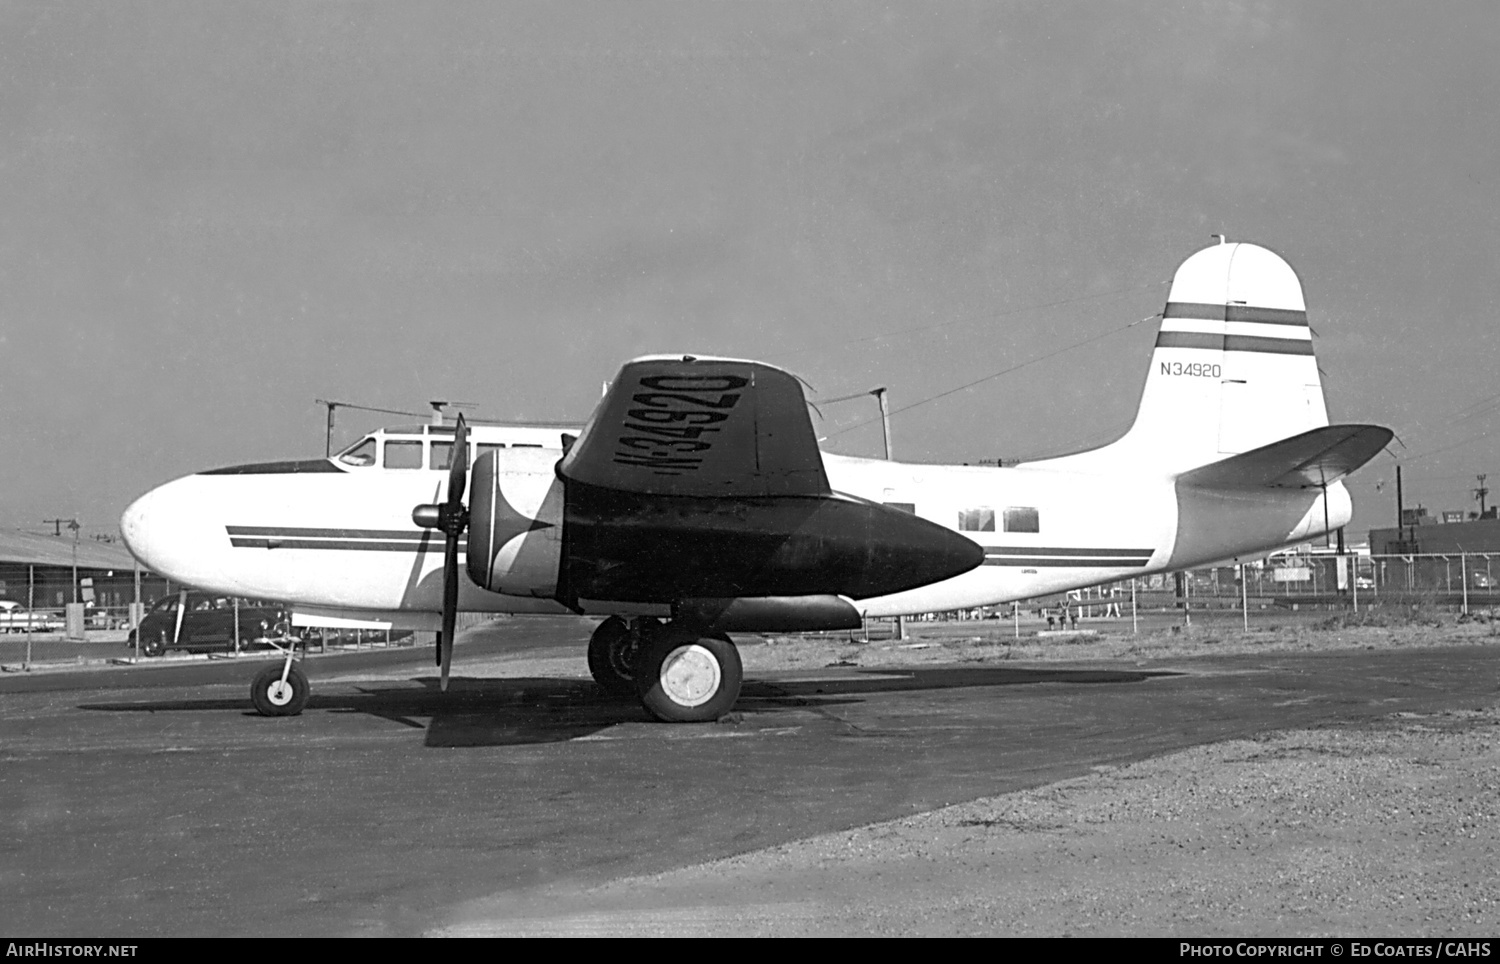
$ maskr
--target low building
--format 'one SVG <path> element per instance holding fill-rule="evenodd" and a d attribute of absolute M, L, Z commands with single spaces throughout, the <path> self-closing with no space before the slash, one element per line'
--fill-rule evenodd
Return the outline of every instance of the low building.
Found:
<path fill-rule="evenodd" d="M 0 598 L 38 609 L 58 609 L 75 600 L 101 608 L 122 609 L 135 600 L 138 574 L 140 579 L 140 600 L 148 601 L 169 591 L 166 579 L 142 569 L 122 543 L 13 531 L 0 531 Z"/>
<path fill-rule="evenodd" d="M 1474 520 L 1444 524 L 1430 523 L 1370 530 L 1369 539 L 1372 555 L 1456 554 L 1461 553 L 1500 553 L 1500 519 L 1484 518 Z"/>

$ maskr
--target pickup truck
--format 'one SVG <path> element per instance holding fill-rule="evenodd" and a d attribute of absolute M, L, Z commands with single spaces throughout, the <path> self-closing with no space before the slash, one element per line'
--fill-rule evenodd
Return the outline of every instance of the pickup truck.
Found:
<path fill-rule="evenodd" d="M 15 602 L 0 600 L 0 633 L 23 633 L 29 631 L 35 633 L 58 632 L 63 630 L 65 626 L 64 620 L 58 615 L 42 611 L 30 611 Z"/>

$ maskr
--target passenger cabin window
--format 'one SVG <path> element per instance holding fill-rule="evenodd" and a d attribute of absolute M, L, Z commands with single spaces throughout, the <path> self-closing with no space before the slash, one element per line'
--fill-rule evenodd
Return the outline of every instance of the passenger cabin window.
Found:
<path fill-rule="evenodd" d="M 375 464 L 376 458 L 376 441 L 371 438 L 366 438 L 337 456 L 339 461 L 352 466 L 371 466 Z"/>
<path fill-rule="evenodd" d="M 454 445 L 451 441 L 447 442 L 433 441 L 431 445 L 431 458 L 430 467 L 435 470 L 448 470 L 451 466 L 451 462 Z"/>
<path fill-rule="evenodd" d="M 995 516 L 993 508 L 980 508 L 959 510 L 959 530 L 964 531 L 970 531 L 991 532 L 995 531 Z"/>
<path fill-rule="evenodd" d="M 423 464 L 423 443 L 419 441 L 395 441 L 387 440 L 384 445 L 384 469 L 421 469 Z"/>
<path fill-rule="evenodd" d="M 1039 533 L 1039 514 L 1037 509 L 1033 507 L 1009 507 L 1004 510 L 1003 519 L 1004 531 L 1008 532 Z"/>

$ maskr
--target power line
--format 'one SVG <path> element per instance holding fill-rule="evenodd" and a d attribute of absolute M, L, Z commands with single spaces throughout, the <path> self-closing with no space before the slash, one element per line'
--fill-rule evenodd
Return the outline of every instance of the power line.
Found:
<path fill-rule="evenodd" d="M 1500 430 L 1500 426 L 1445 446 L 1405 458 L 1402 462 L 1409 463 L 1463 446 L 1490 436 Z"/>
<path fill-rule="evenodd" d="M 1160 312 L 1084 339 L 1061 348 L 987 375 L 951 389 L 938 393 L 892 411 L 887 414 L 892 416 L 906 412 L 1040 362 L 1054 357 L 1134 327 L 1144 322 L 1160 317 Z M 871 423 L 876 419 L 871 418 L 828 434 L 825 438 L 837 436 Z"/>
<path fill-rule="evenodd" d="M 1156 288 L 1168 282 L 1153 282 L 1146 284 L 1114 289 L 1099 293 L 1034 304 L 928 325 L 910 327 L 855 339 L 808 346 L 775 353 L 778 358 L 831 348 L 846 348 L 856 345 L 981 321 L 990 320 L 1064 305 L 1097 300 L 1124 294 Z"/>

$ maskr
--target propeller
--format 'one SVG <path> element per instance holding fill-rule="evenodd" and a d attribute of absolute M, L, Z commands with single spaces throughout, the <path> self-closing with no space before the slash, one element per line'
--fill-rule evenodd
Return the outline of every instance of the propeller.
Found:
<path fill-rule="evenodd" d="M 456 627 L 458 592 L 458 540 L 470 520 L 464 501 L 468 465 L 468 427 L 461 413 L 456 423 L 446 501 L 440 504 L 420 504 L 412 510 L 412 521 L 421 527 L 438 529 L 446 534 L 444 561 L 442 627 L 436 646 L 436 662 L 440 669 L 440 688 L 445 693 L 448 687 L 454 634 Z"/>

